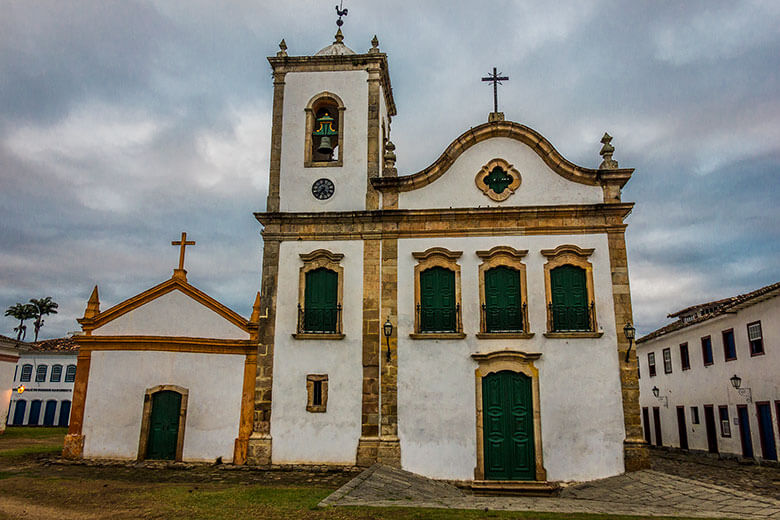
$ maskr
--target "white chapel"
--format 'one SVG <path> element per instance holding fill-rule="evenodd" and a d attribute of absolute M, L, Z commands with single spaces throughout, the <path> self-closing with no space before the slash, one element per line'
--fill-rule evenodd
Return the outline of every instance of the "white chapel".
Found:
<path fill-rule="evenodd" d="M 386 56 L 375 37 L 363 54 L 349 49 L 339 28 L 334 42 L 312 55 L 291 56 L 283 40 L 276 56 L 270 57 L 274 89 L 267 210 L 254 214 L 263 230 L 262 284 L 250 319 L 242 317 L 188 283 L 182 257 L 188 239 L 181 237 L 182 259 L 171 279 L 102 312 L 96 288 L 83 318 L 71 424 L 64 452 L 68 457 L 213 461 L 260 465 L 277 464 L 392 465 L 432 478 L 468 481 L 483 487 L 593 480 L 648 466 L 640 422 L 636 358 L 623 329 L 632 321 L 624 222 L 634 204 L 620 199 L 634 169 L 618 168 L 608 134 L 604 136 L 599 168 L 585 168 L 567 161 L 541 134 L 494 111 L 483 124 L 463 120 L 465 129 L 430 166 L 416 173 L 398 174 L 390 127 L 396 110 Z"/>

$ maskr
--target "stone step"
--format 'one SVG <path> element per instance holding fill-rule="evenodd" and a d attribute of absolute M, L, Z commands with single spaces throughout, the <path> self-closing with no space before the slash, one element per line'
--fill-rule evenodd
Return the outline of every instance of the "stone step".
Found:
<path fill-rule="evenodd" d="M 471 483 L 469 487 L 475 495 L 485 495 L 494 496 L 498 495 L 507 496 L 554 496 L 558 494 L 560 490 L 560 485 L 554 482 L 540 481 L 516 481 L 494 480 L 478 480 Z"/>

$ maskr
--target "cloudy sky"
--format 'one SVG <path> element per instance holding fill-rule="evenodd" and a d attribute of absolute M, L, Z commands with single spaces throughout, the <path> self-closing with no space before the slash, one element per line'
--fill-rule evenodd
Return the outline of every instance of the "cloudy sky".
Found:
<path fill-rule="evenodd" d="M 123 1 L 0 0 L 0 308 L 46 295 L 60 303 L 60 314 L 47 318 L 41 338 L 56 337 L 75 330 L 93 285 L 98 284 L 104 309 L 169 277 L 179 252 L 169 244 L 185 229 L 198 245 L 187 250 L 189 281 L 247 317 L 260 280 L 261 240 L 252 212 L 265 209 L 273 80 L 266 59 L 285 37 L 291 55 L 310 55 L 331 42 L 335 31 L 335 0 Z M 511 78 L 500 90 L 500 104 L 508 119 L 534 127 L 574 163 L 596 168 L 602 132 L 613 134 L 619 165 L 637 169 L 622 198 L 636 203 L 627 234 L 636 327 L 644 334 L 666 322 L 666 314 L 690 304 L 745 292 L 780 280 L 780 189 L 780 1 L 762 1 L 490 1 L 346 1 L 345 43 L 358 52 L 366 52 L 375 33 L 388 54 L 398 113 L 392 131 L 401 176 L 425 168 L 461 132 L 484 121 L 492 107 L 492 90 L 479 79 L 495 66 Z M 16 322 L 2 317 L 0 334 L 11 336 Z"/>

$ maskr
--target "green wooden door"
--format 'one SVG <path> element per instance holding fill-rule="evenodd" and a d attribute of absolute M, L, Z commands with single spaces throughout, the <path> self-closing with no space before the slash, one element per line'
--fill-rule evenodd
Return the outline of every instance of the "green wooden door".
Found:
<path fill-rule="evenodd" d="M 500 266 L 486 271 L 484 275 L 485 279 L 485 320 L 486 332 L 513 331 L 523 331 L 523 322 L 520 292 L 520 274 L 517 270 L 504 266 Z"/>
<path fill-rule="evenodd" d="M 147 459 L 175 460 L 181 405 L 181 394 L 171 391 L 161 391 L 152 394 L 152 404 L 148 442 Z"/>
<path fill-rule="evenodd" d="M 493 480 L 536 480 L 531 379 L 523 374 L 507 371 L 497 372 L 482 378 L 483 404 L 483 433 L 485 478 Z"/>
<path fill-rule="evenodd" d="M 306 273 L 306 279 L 304 309 L 304 329 L 308 332 L 337 332 L 338 304 L 338 273 L 325 268 L 319 268 Z"/>
<path fill-rule="evenodd" d="M 455 273 L 451 270 L 438 266 L 427 269 L 420 274 L 420 331 L 425 332 L 451 332 L 456 330 L 455 283 Z"/>
<path fill-rule="evenodd" d="M 554 269 L 550 272 L 553 322 L 553 331 L 575 331 L 590 330 L 589 307 L 585 270 L 572 265 L 564 265 Z"/>

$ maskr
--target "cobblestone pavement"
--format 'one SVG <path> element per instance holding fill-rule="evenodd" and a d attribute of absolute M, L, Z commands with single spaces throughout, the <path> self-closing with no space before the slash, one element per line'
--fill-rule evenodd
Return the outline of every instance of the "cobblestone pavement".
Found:
<path fill-rule="evenodd" d="M 559 497 L 492 497 L 472 495 L 444 482 L 431 480 L 402 470 L 380 465 L 374 465 L 322 501 L 321 506 L 340 506 L 344 505 L 422 507 L 462 509 L 482 509 L 574 513 L 615 514 L 653 516 L 676 516 L 718 518 L 734 518 L 748 520 L 780 519 L 780 500 L 703 481 L 654 470 L 646 470 L 567 487 L 563 489 Z"/>

